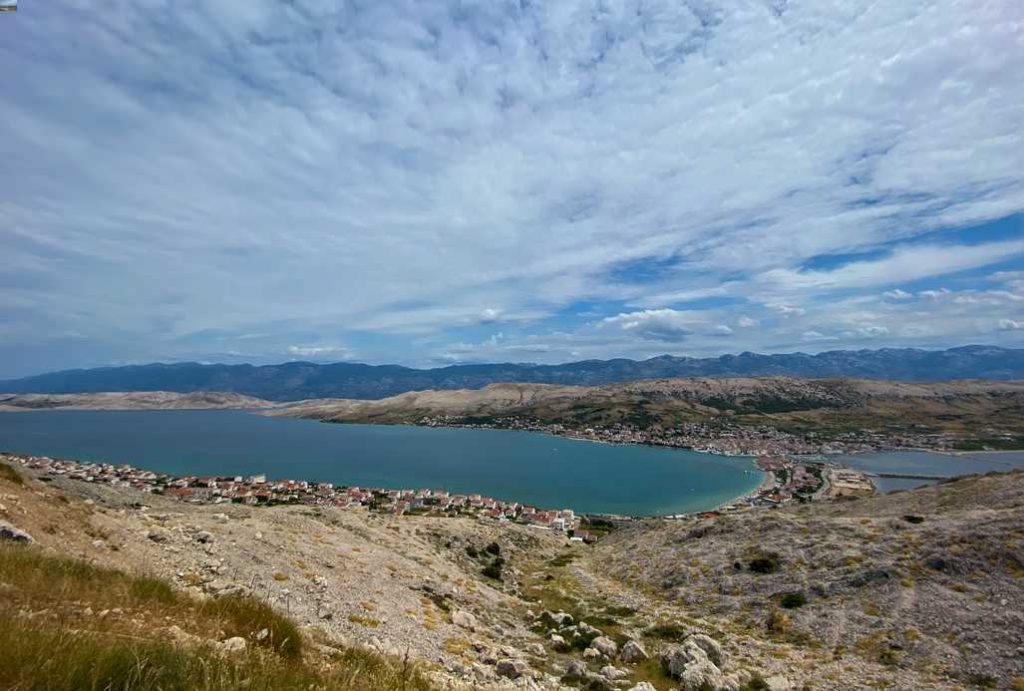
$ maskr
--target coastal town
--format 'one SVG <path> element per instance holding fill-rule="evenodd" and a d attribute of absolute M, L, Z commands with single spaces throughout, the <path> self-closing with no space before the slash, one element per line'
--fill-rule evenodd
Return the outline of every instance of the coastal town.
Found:
<path fill-rule="evenodd" d="M 723 455 L 754 456 L 851 454 L 893 449 L 929 449 L 938 451 L 954 449 L 956 439 L 955 435 L 928 433 L 899 434 L 864 431 L 838 433 L 826 436 L 820 433 L 792 434 L 767 425 L 755 426 L 738 424 L 722 419 L 711 422 L 684 422 L 671 427 L 651 426 L 644 427 L 627 423 L 616 423 L 604 426 L 573 427 L 559 423 L 545 423 L 535 418 L 516 416 L 485 418 L 445 415 L 422 417 L 415 422 L 418 426 L 483 428 L 541 432 L 569 438 L 617 444 L 637 444 L 678 448 Z"/>
<path fill-rule="evenodd" d="M 411 489 L 373 488 L 294 479 L 269 479 L 264 475 L 216 475 L 202 476 L 159 473 L 125 464 L 92 463 L 30 455 L 0 453 L 0 460 L 18 464 L 33 471 L 45 480 L 60 478 L 136 490 L 197 504 L 237 503 L 253 506 L 289 505 L 327 506 L 393 515 L 466 516 L 501 522 L 511 522 L 564 534 L 575 541 L 593 542 L 596 538 L 595 525 L 607 525 L 606 520 L 631 520 L 629 516 L 579 515 L 570 508 L 548 509 L 476 494 L 460 494 L 441 489 Z M 756 507 L 766 507 L 852 495 L 871 495 L 875 488 L 865 474 L 830 463 L 799 461 L 784 455 L 761 455 L 754 460 L 757 468 L 765 477 L 757 490 L 718 507 L 715 511 L 731 512 Z"/>
<path fill-rule="evenodd" d="M 166 496 L 188 503 L 237 503 L 254 506 L 293 504 L 334 507 L 400 515 L 471 516 L 503 522 L 512 522 L 568 534 L 580 540 L 590 539 L 591 535 L 580 527 L 580 518 L 571 509 L 545 510 L 512 501 L 502 501 L 477 494 L 454 494 L 442 489 L 394 489 L 341 486 L 330 483 L 287 479 L 269 480 L 265 475 L 243 476 L 178 476 L 146 470 L 123 464 L 90 463 L 46 457 L 1 453 L 0 460 L 17 463 L 45 478 L 61 477 L 89 483 L 95 483 Z"/>

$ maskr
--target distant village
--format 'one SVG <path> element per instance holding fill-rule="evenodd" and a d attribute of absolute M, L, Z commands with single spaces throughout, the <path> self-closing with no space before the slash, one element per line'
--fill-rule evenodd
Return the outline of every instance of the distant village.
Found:
<path fill-rule="evenodd" d="M 415 423 L 421 426 L 487 428 L 542 432 L 565 437 L 599 442 L 664 446 L 724 455 L 761 456 L 838 454 L 860 453 L 897 448 L 923 448 L 941 450 L 953 448 L 956 437 L 944 434 L 886 434 L 869 431 L 850 432 L 828 437 L 812 433 L 795 435 L 767 426 L 740 425 L 724 420 L 684 423 L 667 429 L 654 426 L 645 428 L 626 423 L 578 428 L 558 423 L 545 423 L 530 417 L 511 416 L 482 419 L 443 415 L 422 417 Z"/>
<path fill-rule="evenodd" d="M 330 483 L 295 480 L 268 480 L 265 475 L 244 476 L 177 476 L 121 465 L 60 460 L 44 456 L 29 456 L 3 453 L 0 458 L 18 463 L 43 475 L 142 491 L 192 503 L 239 503 L 254 506 L 293 504 L 334 507 L 400 515 L 471 516 L 503 522 L 512 522 L 567 534 L 574 540 L 591 541 L 595 535 L 580 526 L 582 520 L 571 509 L 545 510 L 511 501 L 502 501 L 477 494 L 453 494 L 441 489 L 392 489 L 337 485 Z"/>

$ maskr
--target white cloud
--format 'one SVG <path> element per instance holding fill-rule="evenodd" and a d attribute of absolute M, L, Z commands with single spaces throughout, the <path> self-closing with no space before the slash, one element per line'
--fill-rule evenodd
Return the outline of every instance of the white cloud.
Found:
<path fill-rule="evenodd" d="M 758 277 L 761 282 L 789 289 L 830 289 L 861 288 L 917 280 L 980 267 L 1024 254 L 1024 239 L 971 245 L 926 245 L 902 247 L 883 258 L 849 263 L 832 270 L 804 271 L 789 269 L 776 269 L 768 271 Z M 924 291 L 930 296 L 934 291 Z"/>
<path fill-rule="evenodd" d="M 873 325 L 871 326 L 862 327 L 857 330 L 858 335 L 873 338 L 888 335 L 890 332 L 888 328 L 884 326 Z"/>
<path fill-rule="evenodd" d="M 502 310 L 491 308 L 485 308 L 480 315 L 480 322 L 484 324 L 491 323 L 499 321 L 502 315 Z"/>
<path fill-rule="evenodd" d="M 1024 330 L 1024 320 L 1020 321 L 1006 318 L 1008 319 L 1001 319 L 998 324 L 1001 331 L 1009 331 Z"/>
<path fill-rule="evenodd" d="M 751 328 L 759 326 L 759 321 L 750 317 L 745 315 L 741 315 L 737 320 L 737 325 L 742 328 Z"/>
<path fill-rule="evenodd" d="M 903 290 L 897 288 L 893 290 L 885 292 L 883 297 L 893 300 L 905 300 L 913 298 L 913 294 Z"/>
<path fill-rule="evenodd" d="M 814 342 L 833 341 L 838 340 L 838 337 L 826 335 L 816 330 L 808 330 L 803 333 L 801 337 L 803 341 Z"/>
<path fill-rule="evenodd" d="M 80 0 L 34 3 L 31 16 L 0 42 L 5 67 L 0 158 L 19 172 L 0 189 L 0 241 L 5 277 L 0 297 L 0 362 L 44 367 L 37 334 L 79 332 L 90 342 L 46 351 L 50 369 L 76 356 L 99 361 L 195 352 L 204 332 L 267 333 L 267 352 L 282 352 L 290 344 L 372 337 L 375 351 L 406 362 L 468 337 L 445 332 L 490 323 L 541 321 L 577 303 L 605 306 L 601 314 L 703 301 L 715 305 L 705 324 L 733 322 L 754 303 L 784 307 L 747 336 L 753 348 L 798 343 L 812 317 L 838 303 L 829 291 L 866 291 L 1020 258 L 1023 242 L 902 244 L 927 232 L 969 226 L 1024 210 L 1020 20 L 1015 4 L 951 0 L 768 2 L 713 0 L 682 4 L 577 0 L 554 3 L 375 2 L 368 5 L 269 1 L 190 4 L 168 14 L 151 3 L 113 3 L 94 13 Z M 827 270 L 800 270 L 814 257 L 896 247 L 888 257 Z M 964 338 L 980 332 L 1004 311 L 955 321 Z M 669 261 L 650 273 L 616 269 Z M 728 296 L 741 301 L 733 309 L 713 301 Z M 625 345 L 602 341 L 606 357 Z M 676 336 L 688 329 L 662 317 Z M 699 324 L 691 341 L 711 334 Z M 597 354 L 590 344 L 571 350 Z"/>
<path fill-rule="evenodd" d="M 770 306 L 774 310 L 784 318 L 787 318 L 797 316 L 803 316 L 806 312 L 805 308 L 782 304 L 779 304 Z"/>
<path fill-rule="evenodd" d="M 727 336 L 733 334 L 733 329 L 727 325 L 721 324 L 715 326 L 713 330 L 714 335 Z"/>
<path fill-rule="evenodd" d="M 655 310 L 647 310 L 629 313 L 621 313 L 617 316 L 605 318 L 602 323 L 606 327 L 616 327 L 624 331 L 633 333 L 645 339 L 658 340 L 678 340 L 690 335 L 700 322 L 694 318 L 693 313 L 664 308 Z"/>
<path fill-rule="evenodd" d="M 292 345 L 287 348 L 287 354 L 294 356 L 318 359 L 327 358 L 336 358 L 349 359 L 352 355 L 350 350 L 342 346 L 308 345 Z"/>

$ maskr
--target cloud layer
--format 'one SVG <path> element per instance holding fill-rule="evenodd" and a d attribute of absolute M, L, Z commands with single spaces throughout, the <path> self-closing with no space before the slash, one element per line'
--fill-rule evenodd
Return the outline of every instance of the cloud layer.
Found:
<path fill-rule="evenodd" d="M 1024 70 L 1024 5 L 972 0 L 790 3 L 785 0 L 582 2 L 217 2 L 112 1 L 100 12 L 85 0 L 39 2 L 0 22 L 0 114 L 5 182 L 0 191 L 0 376 L 68 366 L 155 359 L 353 359 L 410 363 L 483 359 L 566 360 L 574 357 L 789 349 L 815 342 L 829 347 L 1014 342 L 1024 315 L 1020 272 L 1024 267 L 1024 107 L 1018 81 Z"/>

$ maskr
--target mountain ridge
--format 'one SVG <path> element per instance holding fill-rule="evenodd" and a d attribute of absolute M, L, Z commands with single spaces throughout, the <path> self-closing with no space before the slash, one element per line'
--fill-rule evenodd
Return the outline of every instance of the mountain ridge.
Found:
<path fill-rule="evenodd" d="M 238 364 L 162 363 L 67 370 L 0 381 L 0 392 L 15 394 L 65 394 L 116 391 L 165 391 L 183 393 L 215 391 L 241 394 L 273 401 L 291 401 L 319 398 L 380 399 L 410 391 L 425 390 L 478 389 L 493 383 L 532 383 L 581 386 L 594 386 L 650 379 L 689 377 L 746 377 L 851 378 L 911 381 L 941 381 L 961 379 L 1009 380 L 1024 379 L 1024 350 L 981 345 L 970 345 L 942 350 L 887 348 L 872 350 L 839 350 L 816 353 L 761 354 L 749 352 L 706 358 L 664 355 L 644 360 L 625 359 L 587 360 L 551 365 L 517 363 L 461 364 L 429 369 L 341 362 L 325 364 L 297 361 L 267 365 Z"/>

